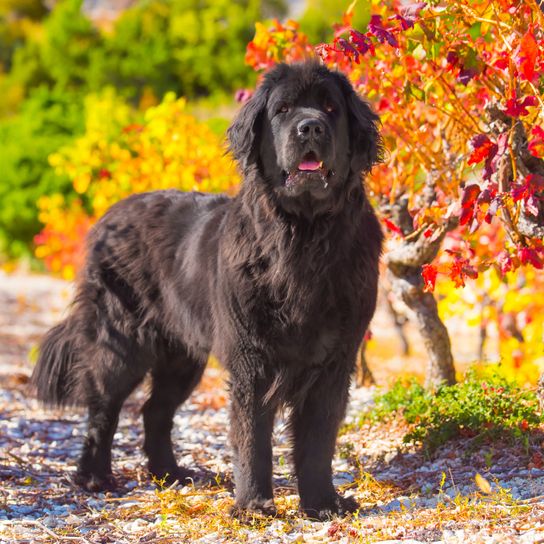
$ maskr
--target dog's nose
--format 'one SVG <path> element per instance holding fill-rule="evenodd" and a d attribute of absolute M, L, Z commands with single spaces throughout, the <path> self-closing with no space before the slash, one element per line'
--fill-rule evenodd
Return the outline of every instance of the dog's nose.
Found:
<path fill-rule="evenodd" d="M 319 120 L 310 118 L 311 119 L 305 119 L 299 122 L 297 126 L 298 135 L 304 139 L 314 139 L 318 140 L 322 137 L 325 131 L 325 127 L 323 123 Z"/>

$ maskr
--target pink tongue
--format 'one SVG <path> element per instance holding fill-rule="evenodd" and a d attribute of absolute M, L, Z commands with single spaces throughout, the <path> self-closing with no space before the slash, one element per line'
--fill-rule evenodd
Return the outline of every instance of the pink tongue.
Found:
<path fill-rule="evenodd" d="M 317 161 L 304 161 L 299 164 L 298 169 L 304 171 L 314 171 L 320 169 L 321 165 L 321 163 Z"/>

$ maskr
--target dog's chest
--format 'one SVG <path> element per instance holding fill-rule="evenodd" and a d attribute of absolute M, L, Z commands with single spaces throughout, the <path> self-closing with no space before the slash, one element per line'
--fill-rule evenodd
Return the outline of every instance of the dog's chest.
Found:
<path fill-rule="evenodd" d="M 326 296 L 322 296 L 322 300 L 310 305 L 304 306 L 303 301 L 293 304 L 268 301 L 259 308 L 255 321 L 258 336 L 270 347 L 272 357 L 278 361 L 293 362 L 297 361 L 306 364 L 322 364 L 332 357 L 342 342 L 346 329 L 346 324 L 351 320 L 349 309 L 339 300 L 334 303 Z"/>
<path fill-rule="evenodd" d="M 308 327 L 306 330 L 298 328 L 286 331 L 279 337 L 276 346 L 276 350 L 279 360 L 283 361 L 287 364 L 300 361 L 306 366 L 321 365 L 325 364 L 332 359 L 337 352 L 341 341 L 341 334 L 340 327 L 336 326 L 330 327 L 325 325 L 320 327 Z"/>

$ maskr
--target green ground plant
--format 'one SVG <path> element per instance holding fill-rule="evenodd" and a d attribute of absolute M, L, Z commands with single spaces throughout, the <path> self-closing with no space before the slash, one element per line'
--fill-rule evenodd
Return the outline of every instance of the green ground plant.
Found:
<path fill-rule="evenodd" d="M 467 373 L 464 381 L 451 386 L 443 385 L 434 392 L 424 388 L 414 379 L 396 381 L 388 391 L 376 397 L 374 407 L 362 416 L 361 421 L 383 421 L 400 416 L 411 426 L 404 438 L 405 443 L 419 443 L 423 445 L 427 453 L 432 454 L 438 448 L 453 438 L 466 437 L 478 442 L 488 439 L 505 439 L 527 445 L 530 433 L 535 431 L 543 420 L 536 392 L 521 388 L 513 382 L 492 371 L 482 373 L 472 370 Z"/>

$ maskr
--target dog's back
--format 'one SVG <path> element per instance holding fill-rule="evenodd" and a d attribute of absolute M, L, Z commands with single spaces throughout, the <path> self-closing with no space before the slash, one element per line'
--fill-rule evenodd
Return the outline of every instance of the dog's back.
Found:
<path fill-rule="evenodd" d="M 218 231 L 225 205 L 230 200 L 226 197 L 186 193 L 171 190 L 135 195 L 122 201 L 111 208 L 92 230 L 87 243 L 88 252 L 86 265 L 79 279 L 76 299 L 66 320 L 51 330 L 44 338 L 32 380 L 37 389 L 38 398 L 50 405 L 86 404 L 83 382 L 95 371 L 92 353 L 102 344 L 112 349 L 125 358 L 130 355 L 134 360 L 125 364 L 137 366 L 138 352 L 160 351 L 169 336 L 186 337 L 187 344 L 197 350 L 209 350 L 209 332 L 202 329 L 210 322 L 206 317 L 208 290 L 206 271 L 215 258 Z M 199 312 L 203 315 L 201 328 L 195 317 Z M 210 251 L 202 251 L 203 245 L 211 246 Z M 141 369 L 131 368 L 133 372 L 140 374 Z M 185 322 L 190 312 L 191 324 Z M 183 305 L 188 305 L 187 312 L 183 311 Z"/>

